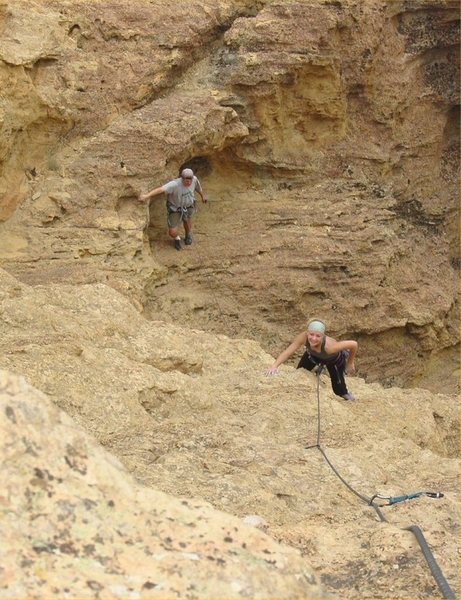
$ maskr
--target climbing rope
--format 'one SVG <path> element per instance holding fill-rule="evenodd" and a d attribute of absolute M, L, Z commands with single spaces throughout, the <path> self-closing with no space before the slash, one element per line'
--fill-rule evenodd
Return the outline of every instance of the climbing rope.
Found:
<path fill-rule="evenodd" d="M 317 380 L 317 442 L 313 445 L 307 446 L 306 449 L 317 448 L 320 452 L 331 469 L 344 485 L 356 496 L 376 511 L 381 521 L 389 523 L 380 509 L 384 506 L 390 506 L 402 502 L 425 496 L 432 498 L 440 498 L 444 496 L 441 492 L 418 492 L 400 496 L 390 497 L 382 496 L 376 493 L 370 498 L 368 498 L 354 489 L 340 474 L 331 462 L 325 452 L 320 443 L 321 427 L 320 404 L 320 376 L 323 369 L 323 364 L 316 370 Z M 456 600 L 456 597 L 442 573 L 428 545 L 420 528 L 414 525 L 402 529 L 410 532 L 414 534 L 421 548 L 423 555 L 442 594 L 443 598 L 450 600 Z M 377 505 L 374 501 L 378 499 L 388 500 L 386 504 Z"/>

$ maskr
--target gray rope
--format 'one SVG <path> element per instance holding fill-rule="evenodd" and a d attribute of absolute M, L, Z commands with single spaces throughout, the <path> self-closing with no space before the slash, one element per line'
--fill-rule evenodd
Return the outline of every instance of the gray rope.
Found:
<path fill-rule="evenodd" d="M 427 563 L 436 582 L 444 598 L 448 600 L 456 600 L 456 596 L 443 575 L 428 545 L 420 528 L 414 525 L 402 529 L 410 532 L 414 534 L 419 544 Z M 376 495 L 370 498 L 365 497 L 354 489 L 340 474 L 328 458 L 320 443 L 321 422 L 320 415 L 320 391 L 319 387 L 320 379 L 320 375 L 323 369 L 323 364 L 317 371 L 317 442 L 315 445 L 307 446 L 306 449 L 317 448 L 321 453 L 329 466 L 344 485 L 356 496 L 376 511 L 381 521 L 388 523 L 380 508 L 373 501 Z"/>
<path fill-rule="evenodd" d="M 434 578 L 442 594 L 443 598 L 450 600 L 456 600 L 456 596 L 446 580 L 434 558 L 421 530 L 418 526 L 412 525 L 403 529 L 413 532 L 419 544 L 423 554 Z"/>

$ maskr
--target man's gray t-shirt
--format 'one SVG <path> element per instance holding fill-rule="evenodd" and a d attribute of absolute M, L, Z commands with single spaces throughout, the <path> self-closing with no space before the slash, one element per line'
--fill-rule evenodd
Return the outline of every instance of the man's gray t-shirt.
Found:
<path fill-rule="evenodd" d="M 195 202 L 194 191 L 196 190 L 202 193 L 202 188 L 198 178 L 194 176 L 190 185 L 187 186 L 183 185 L 183 180 L 180 178 L 175 179 L 167 183 L 162 186 L 163 191 L 167 194 L 167 206 L 173 210 L 176 210 L 180 208 L 185 208 L 192 207 Z"/>

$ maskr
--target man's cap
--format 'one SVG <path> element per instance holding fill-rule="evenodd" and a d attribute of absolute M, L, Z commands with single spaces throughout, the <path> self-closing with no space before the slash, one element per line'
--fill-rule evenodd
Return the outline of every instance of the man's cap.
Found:
<path fill-rule="evenodd" d="M 182 178 L 193 178 L 194 174 L 192 169 L 188 168 L 186 168 L 182 170 L 181 175 Z"/>

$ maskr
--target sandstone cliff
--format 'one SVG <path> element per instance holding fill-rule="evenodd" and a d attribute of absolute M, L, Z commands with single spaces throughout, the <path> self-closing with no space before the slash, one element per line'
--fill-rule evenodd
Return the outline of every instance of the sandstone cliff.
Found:
<path fill-rule="evenodd" d="M 260 597 L 421 598 L 439 593 L 408 526 L 420 525 L 446 577 L 458 594 L 459 532 L 459 257 L 459 4 L 453 0 L 179 0 L 173 4 L 159 0 L 0 0 L 0 351 L 3 449 L 1 594 L 10 599 L 68 594 L 91 598 L 174 597 Z M 322 443 L 342 475 L 363 494 L 398 495 L 431 488 L 446 495 L 437 500 L 425 497 L 384 509 L 389 523 L 379 523 L 374 512 L 340 483 L 315 447 L 317 416 L 315 377 L 286 365 L 275 380 L 263 376 L 272 359 L 315 313 L 327 321 L 330 334 L 359 339 L 358 376 L 349 380 L 358 402 L 345 404 L 334 397 L 325 378 L 320 381 Z M 162 197 L 143 206 L 138 195 L 169 180 L 185 165 L 194 168 L 211 200 L 194 217 L 194 244 L 177 253 L 167 238 Z M 169 526 L 181 540 L 179 547 L 159 536 Z M 235 531 L 231 542 L 222 539 L 222 528 Z"/>
<path fill-rule="evenodd" d="M 434 389 L 457 389 L 459 340 L 458 157 L 459 120 L 458 57 L 459 8 L 457 1 L 263 1 L 137 2 L 3 1 L 0 5 L 1 152 L 1 260 L 4 267 L 27 283 L 103 281 L 139 300 L 152 318 L 183 319 L 198 327 L 256 339 L 274 353 L 302 327 L 309 314 L 322 314 L 334 335 L 354 335 L 362 343 L 361 375 L 389 384 L 421 385 Z M 197 215 L 194 252 L 172 257 L 166 242 L 162 200 L 153 200 L 149 216 L 137 199 L 139 192 L 166 182 L 186 163 L 195 168 L 213 202 Z"/>

